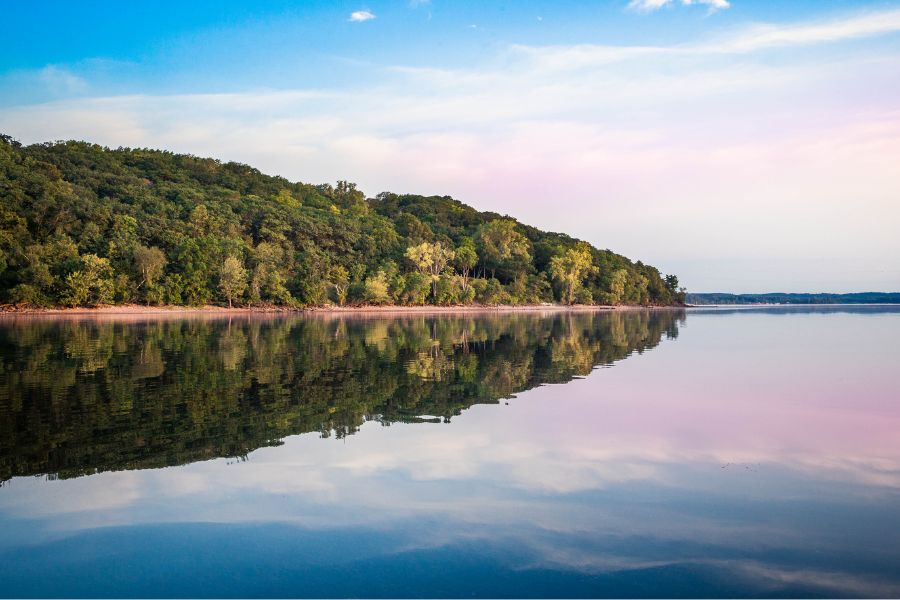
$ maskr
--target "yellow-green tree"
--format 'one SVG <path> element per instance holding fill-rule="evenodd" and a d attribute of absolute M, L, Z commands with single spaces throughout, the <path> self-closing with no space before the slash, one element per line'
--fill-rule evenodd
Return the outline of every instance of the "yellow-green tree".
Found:
<path fill-rule="evenodd" d="M 617 304 L 623 301 L 625 293 L 626 286 L 628 279 L 628 272 L 624 269 L 617 269 L 612 275 L 609 288 L 610 288 L 609 297 L 612 304 Z"/>
<path fill-rule="evenodd" d="M 344 267 L 340 265 L 331 266 L 329 273 L 329 281 L 335 293 L 335 297 L 339 305 L 343 306 L 346 300 L 350 280 L 348 270 Z"/>
<path fill-rule="evenodd" d="M 229 308 L 233 306 L 233 299 L 238 298 L 242 295 L 247 286 L 247 272 L 243 265 L 241 260 L 233 256 L 229 256 L 224 262 L 220 272 L 220 278 L 219 287 L 228 300 Z"/>
<path fill-rule="evenodd" d="M 432 294 L 436 299 L 437 293 L 437 282 L 440 275 L 455 256 L 455 252 L 453 249 L 444 247 L 441 242 L 430 243 L 428 242 L 421 242 L 423 243 L 407 248 L 405 255 L 419 270 L 421 273 L 429 275 L 432 281 Z"/>
<path fill-rule="evenodd" d="M 389 284 L 387 276 L 384 270 L 380 270 L 376 273 L 366 278 L 364 282 L 364 293 L 366 301 L 373 304 L 385 304 L 391 302 L 391 298 L 389 290 Z"/>
<path fill-rule="evenodd" d="M 71 306 L 106 304 L 111 302 L 113 298 L 113 271 L 108 259 L 99 257 L 94 254 L 88 254 L 81 257 L 79 270 L 70 273 L 65 280 L 65 291 L 63 297 L 64 302 Z"/>
<path fill-rule="evenodd" d="M 550 262 L 550 274 L 563 286 L 563 301 L 568 304 L 572 304 L 576 296 L 576 291 L 581 285 L 585 277 L 589 274 L 597 271 L 597 267 L 593 265 L 590 248 L 585 242 L 580 242 L 577 246 L 568 250 L 562 254 L 553 257 Z"/>
<path fill-rule="evenodd" d="M 140 278 L 137 288 L 145 286 L 144 295 L 148 302 L 155 300 L 159 301 L 160 291 L 156 285 L 163 274 L 167 261 L 165 254 L 161 249 L 154 247 L 148 247 L 138 244 L 133 251 L 133 259 L 135 268 Z"/>

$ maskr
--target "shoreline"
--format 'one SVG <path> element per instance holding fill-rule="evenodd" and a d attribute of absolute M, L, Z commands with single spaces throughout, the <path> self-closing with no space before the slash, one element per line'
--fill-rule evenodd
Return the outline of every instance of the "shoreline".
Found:
<path fill-rule="evenodd" d="M 519 305 L 469 305 L 447 306 L 426 305 L 416 306 L 331 306 L 296 308 L 274 306 L 240 307 L 201 306 L 197 307 L 181 306 L 150 306 L 130 304 L 94 307 L 56 308 L 32 308 L 0 307 L 0 318 L 28 316 L 226 316 L 253 315 L 345 315 L 368 314 L 372 315 L 439 314 L 539 313 L 544 312 L 608 312 L 628 310 L 668 310 L 686 308 L 681 306 L 651 306 L 629 305 L 612 306 L 602 305 L 563 305 L 559 304 Z"/>

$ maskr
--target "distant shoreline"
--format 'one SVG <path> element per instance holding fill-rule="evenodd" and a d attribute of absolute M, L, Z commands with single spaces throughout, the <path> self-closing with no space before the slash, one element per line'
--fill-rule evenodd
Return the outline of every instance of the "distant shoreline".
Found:
<path fill-rule="evenodd" d="M 129 304 L 94 307 L 56 308 L 33 308 L 3 307 L 0 311 L 0 317 L 21 316 L 147 316 L 192 315 L 215 316 L 258 314 L 263 315 L 288 314 L 311 315 L 400 314 L 476 314 L 509 313 L 572 312 L 607 312 L 629 310 L 662 310 L 686 308 L 681 306 L 599 305 L 563 305 L 559 304 L 517 305 L 475 305 L 441 306 L 428 305 L 408 306 L 385 305 L 381 306 L 332 306 L 297 308 L 274 306 L 240 307 L 201 306 L 197 307 L 177 306 L 150 306 Z"/>
<path fill-rule="evenodd" d="M 710 304 L 686 304 L 684 308 L 700 309 L 705 308 L 776 308 L 795 307 L 799 308 L 822 307 L 839 307 L 843 306 L 856 307 L 862 307 L 871 306 L 875 307 L 894 306 L 900 306 L 900 302 L 859 302 L 803 303 L 798 302 L 794 303 L 732 303 Z"/>

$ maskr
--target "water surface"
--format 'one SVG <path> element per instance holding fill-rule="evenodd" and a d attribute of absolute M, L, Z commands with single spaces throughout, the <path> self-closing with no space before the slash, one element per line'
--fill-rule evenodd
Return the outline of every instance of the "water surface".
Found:
<path fill-rule="evenodd" d="M 900 592 L 900 351 L 900 308 L 843 307 L 594 313 L 388 317 L 92 318 L 13 318 L 0 322 L 0 596 L 899 596 Z"/>

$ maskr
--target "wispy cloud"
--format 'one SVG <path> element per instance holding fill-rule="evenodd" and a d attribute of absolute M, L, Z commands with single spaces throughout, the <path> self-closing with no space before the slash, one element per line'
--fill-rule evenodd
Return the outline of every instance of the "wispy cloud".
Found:
<path fill-rule="evenodd" d="M 546 46 L 513 45 L 510 49 L 514 55 L 519 55 L 545 68 L 574 71 L 629 60 L 664 56 L 691 57 L 701 57 L 714 55 L 743 54 L 772 49 L 833 43 L 872 37 L 900 32 L 900 9 L 866 13 L 820 21 L 795 24 L 759 24 L 712 39 L 685 44 L 666 46 L 620 46 L 589 44 Z M 660 2 L 664 0 L 646 0 Z"/>
<path fill-rule="evenodd" d="M 718 44 L 710 44 L 703 47 L 710 49 L 717 49 L 727 52 L 749 52 L 769 48 L 827 43 L 880 35 L 900 31 L 900 9 L 873 12 L 820 22 L 794 25 L 759 25 Z"/>
<path fill-rule="evenodd" d="M 368 10 L 359 10 L 351 13 L 348 21 L 355 22 L 363 22 L 371 20 L 376 18 L 376 15 Z"/>
<path fill-rule="evenodd" d="M 86 92 L 89 86 L 84 79 L 75 75 L 67 70 L 53 65 L 48 65 L 39 71 L 36 78 L 54 94 L 74 94 Z"/>
<path fill-rule="evenodd" d="M 708 7 L 710 11 L 715 11 L 729 8 L 730 4 L 728 0 L 630 0 L 628 6 L 629 9 L 639 12 L 646 13 L 655 11 L 665 7 L 680 3 L 685 6 L 698 5 L 703 5 Z"/>

